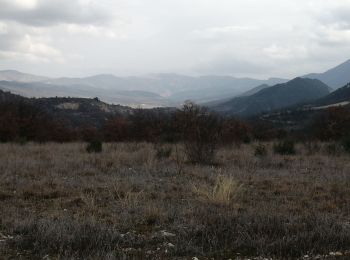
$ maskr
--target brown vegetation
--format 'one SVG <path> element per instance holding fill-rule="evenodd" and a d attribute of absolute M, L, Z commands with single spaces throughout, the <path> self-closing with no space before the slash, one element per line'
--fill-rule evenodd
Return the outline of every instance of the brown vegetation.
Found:
<path fill-rule="evenodd" d="M 57 144 L 50 143 L 42 144 L 29 143 L 23 146 L 8 143 L 0 145 L 0 258 L 25 259 L 124 259 L 165 259 L 169 258 L 188 259 L 195 257 L 202 259 L 231 259 L 260 256 L 282 259 L 297 257 L 335 254 L 349 257 L 350 243 L 350 159 L 340 146 L 338 154 L 329 154 L 328 144 L 318 143 L 304 145 L 296 144 L 296 155 L 279 155 L 273 153 L 273 143 L 264 143 L 264 156 L 254 156 L 257 144 L 228 145 L 218 150 L 216 166 L 188 164 L 183 154 L 184 149 L 181 145 L 138 143 L 104 143 L 102 153 L 87 153 L 85 143 Z"/>

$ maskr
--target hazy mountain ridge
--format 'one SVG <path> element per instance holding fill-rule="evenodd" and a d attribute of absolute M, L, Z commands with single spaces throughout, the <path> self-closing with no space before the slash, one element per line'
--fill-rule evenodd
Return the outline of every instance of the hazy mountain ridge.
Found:
<path fill-rule="evenodd" d="M 265 88 L 250 96 L 237 97 L 223 103 L 213 106 L 212 109 L 220 113 L 228 115 L 250 116 L 265 112 L 276 110 L 296 104 L 318 99 L 330 93 L 329 87 L 320 81 L 316 80 L 299 78 L 296 78 L 284 84 L 278 84 L 271 87 Z"/>
<path fill-rule="evenodd" d="M 105 74 L 82 78 L 55 78 L 37 77 L 33 75 L 11 71 L 11 75 L 6 71 L 0 71 L 0 80 L 13 82 L 17 82 L 5 85 L 3 81 L 2 87 L 13 92 L 30 97 L 34 96 L 38 97 L 63 96 L 90 97 L 91 98 L 96 96 L 107 102 L 115 103 L 137 107 L 159 107 L 178 105 L 184 101 L 189 99 L 198 102 L 203 102 L 221 99 L 230 96 L 236 96 L 258 85 L 265 84 L 273 84 L 288 81 L 284 79 L 274 78 L 265 80 L 261 80 L 246 78 L 237 78 L 229 76 L 208 76 L 194 77 L 175 74 L 155 74 L 144 77 L 117 77 L 113 75 Z M 29 84 L 31 85 L 22 85 L 18 83 Z M 16 80 L 15 74 L 19 80 Z"/>
<path fill-rule="evenodd" d="M 306 78 L 316 79 L 320 80 L 329 86 L 336 89 L 342 87 L 348 83 L 350 82 L 350 59 L 343 63 L 323 73 L 314 73 L 306 75 L 303 77 Z"/>
<path fill-rule="evenodd" d="M 48 77 L 40 76 L 24 73 L 14 70 L 2 70 L 4 71 L 0 71 L 0 81 L 13 81 L 20 82 L 24 83 L 37 82 L 45 81 L 49 79 Z"/>
<path fill-rule="evenodd" d="M 67 77 L 57 78 L 52 78 L 33 75 L 11 70 L 0 71 L 0 88 L 29 97 L 51 97 L 56 96 L 63 97 L 67 96 L 89 98 L 98 97 L 105 102 L 135 107 L 149 108 L 156 107 L 180 106 L 186 100 L 191 100 L 198 103 L 210 106 L 217 106 L 228 102 L 232 99 L 237 97 L 236 102 L 246 102 L 245 97 L 254 95 L 265 89 L 269 89 L 270 86 L 286 83 L 289 80 L 278 78 L 272 78 L 265 80 L 261 80 L 249 78 L 237 78 L 230 76 L 220 76 L 210 75 L 197 77 L 175 74 L 155 74 L 139 77 L 134 76 L 130 77 L 119 77 L 109 74 L 103 74 L 81 78 L 71 78 Z M 343 86 L 350 81 L 350 60 L 349 60 L 323 73 L 315 73 L 306 75 L 302 78 L 308 78 L 317 79 L 335 89 Z M 256 103 L 248 105 L 257 107 L 251 110 L 262 110 L 266 111 L 280 107 L 266 103 L 265 109 L 256 106 L 263 106 Z M 240 108 L 236 111 L 240 114 L 250 113 L 248 107 L 245 108 L 243 103 Z M 227 106 L 224 110 L 231 110 Z"/>
<path fill-rule="evenodd" d="M 324 106 L 335 104 L 347 101 L 350 101 L 350 83 L 348 83 L 348 84 L 343 87 L 342 87 L 331 93 L 323 98 L 320 99 L 313 103 L 313 105 Z"/>
<path fill-rule="evenodd" d="M 152 92 L 147 91 L 125 90 L 114 90 L 102 89 L 85 85 L 56 85 L 43 82 L 34 82 L 26 83 L 11 81 L 0 81 L 0 88 L 27 97 L 56 97 L 54 96 L 63 97 L 74 97 L 89 98 L 98 97 L 105 102 L 135 107 L 141 107 L 145 108 L 161 106 L 170 106 L 173 104 L 166 99 Z"/>

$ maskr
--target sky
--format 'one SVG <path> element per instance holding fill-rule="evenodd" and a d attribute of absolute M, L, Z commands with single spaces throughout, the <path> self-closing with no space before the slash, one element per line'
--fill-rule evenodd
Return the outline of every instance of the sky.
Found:
<path fill-rule="evenodd" d="M 322 72 L 350 58 L 350 0 L 0 0 L 0 70 L 14 69 L 29 73 L 56 77 L 63 76 L 79 77 L 104 73 L 111 73 L 119 76 L 140 75 L 155 73 L 174 73 L 192 75 L 226 75 L 261 78 L 276 77 L 290 78 L 313 72 Z"/>

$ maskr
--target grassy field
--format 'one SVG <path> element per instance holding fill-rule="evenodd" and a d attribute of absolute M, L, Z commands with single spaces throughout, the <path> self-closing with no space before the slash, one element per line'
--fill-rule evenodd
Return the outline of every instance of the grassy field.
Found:
<path fill-rule="evenodd" d="M 271 257 L 275 259 L 298 258 L 350 258 L 350 156 L 344 153 L 331 153 L 328 144 L 319 144 L 312 146 L 297 145 L 297 155 L 283 156 L 273 154 L 272 143 L 266 143 L 268 155 L 260 157 L 254 155 L 256 144 L 225 147 L 218 150 L 216 166 L 195 166 L 187 163 L 180 145 L 157 145 L 141 143 L 104 144 L 102 154 L 88 154 L 85 149 L 86 144 L 34 144 L 30 143 L 22 146 L 17 144 L 0 144 L 0 259 L 178 259 L 237 259 Z"/>

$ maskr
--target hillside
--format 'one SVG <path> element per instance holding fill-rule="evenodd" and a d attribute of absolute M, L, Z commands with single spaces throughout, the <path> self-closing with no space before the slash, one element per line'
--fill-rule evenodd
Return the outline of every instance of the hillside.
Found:
<path fill-rule="evenodd" d="M 345 110 L 350 111 L 350 84 L 349 84 L 319 99 L 315 100 L 311 102 L 307 102 L 289 107 L 259 116 L 263 121 L 267 121 L 271 123 L 276 127 L 281 127 L 287 129 L 301 129 L 308 128 L 314 121 L 322 116 L 326 116 L 330 108 L 336 108 L 340 107 Z"/>
<path fill-rule="evenodd" d="M 336 89 L 342 87 L 348 83 L 350 82 L 350 60 L 347 60 L 347 61 L 323 73 L 314 73 L 306 75 L 303 77 L 306 78 L 317 79 L 323 82 L 329 86 Z"/>
<path fill-rule="evenodd" d="M 328 106 L 334 104 L 345 102 L 350 102 L 350 83 L 348 83 L 348 84 L 341 88 L 340 88 L 333 92 L 323 98 L 320 99 L 313 103 L 314 105 L 323 106 Z"/>
<path fill-rule="evenodd" d="M 260 85 L 254 88 L 249 90 L 250 91 L 247 91 L 240 95 L 241 96 L 250 96 L 255 94 L 262 90 L 270 87 L 270 86 L 266 84 L 261 84 L 263 85 Z"/>
<path fill-rule="evenodd" d="M 97 99 L 75 98 L 27 98 L 0 90 L 0 104 L 10 104 L 13 106 L 19 105 L 24 103 L 31 106 L 48 115 L 55 120 L 64 120 L 68 125 L 73 127 L 78 126 L 85 126 L 85 125 L 98 127 L 102 126 L 109 117 L 117 115 L 128 115 L 133 112 L 133 108 L 117 105 L 111 105 L 103 102 Z"/>
<path fill-rule="evenodd" d="M 242 97 L 238 97 L 212 107 L 212 109 L 220 113 L 227 115 L 250 116 L 264 112 L 271 111 L 296 104 L 317 99 L 325 96 L 330 93 L 329 87 L 318 80 L 296 78 L 284 84 L 278 84 L 272 87 L 266 88 L 250 96 Z"/>

